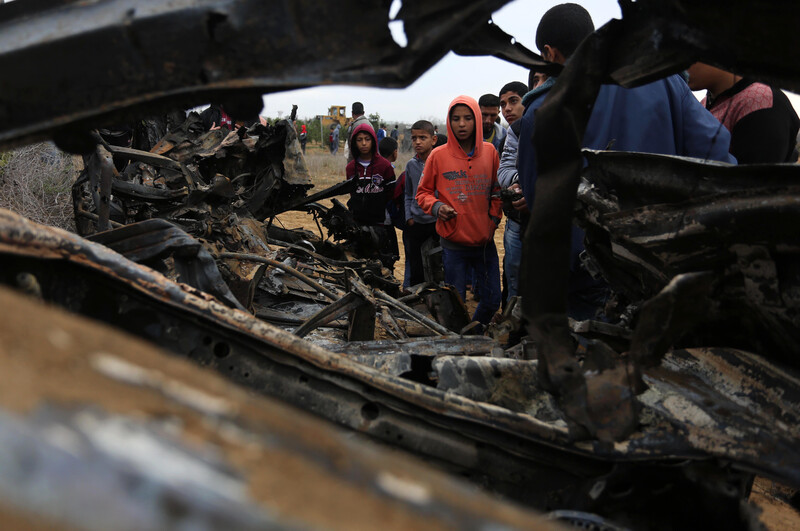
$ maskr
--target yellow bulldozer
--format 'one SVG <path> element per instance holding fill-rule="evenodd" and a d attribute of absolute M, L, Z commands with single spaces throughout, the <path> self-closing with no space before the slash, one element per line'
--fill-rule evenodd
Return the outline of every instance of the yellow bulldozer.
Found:
<path fill-rule="evenodd" d="M 348 120 L 346 113 L 346 106 L 333 105 L 328 110 L 328 115 L 321 115 L 320 117 L 323 130 L 328 130 L 330 126 L 337 123 L 344 127 Z"/>

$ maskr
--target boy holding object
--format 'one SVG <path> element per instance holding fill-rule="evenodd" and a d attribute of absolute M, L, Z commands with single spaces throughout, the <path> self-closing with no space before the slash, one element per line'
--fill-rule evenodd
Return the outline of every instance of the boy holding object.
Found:
<path fill-rule="evenodd" d="M 436 217 L 436 231 L 441 239 L 445 271 L 445 281 L 456 288 L 463 300 L 466 300 L 466 278 L 469 267 L 473 267 L 479 278 L 486 280 L 480 286 L 480 302 L 472 319 L 487 326 L 500 305 L 501 293 L 498 255 L 492 238 L 502 216 L 502 205 L 497 178 L 499 158 L 493 145 L 483 141 L 480 107 L 477 101 L 467 96 L 459 96 L 451 102 L 448 114 L 448 143 L 436 149 L 428 156 L 415 199 L 423 211 Z"/>

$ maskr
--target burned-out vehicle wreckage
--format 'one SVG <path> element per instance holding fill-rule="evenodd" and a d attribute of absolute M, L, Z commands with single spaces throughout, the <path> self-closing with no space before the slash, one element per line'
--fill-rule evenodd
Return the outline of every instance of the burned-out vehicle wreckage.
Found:
<path fill-rule="evenodd" d="M 754 475 L 800 489 L 800 384 L 796 352 L 800 329 L 799 167 L 792 165 L 737 166 L 641 153 L 581 152 L 581 137 L 601 83 L 635 86 L 679 71 L 699 59 L 794 90 L 800 89 L 797 32 L 800 7 L 779 2 L 620 1 L 623 16 L 594 32 L 565 67 L 547 64 L 488 21 L 506 1 L 404 0 L 393 22 L 402 22 L 408 43 L 402 48 L 390 37 L 389 2 L 127 1 L 28 0 L 0 6 L 0 62 L 10 74 L 0 86 L 0 143 L 7 148 L 49 137 L 67 151 L 84 155 L 85 168 L 73 189 L 77 235 L 34 223 L 9 211 L 0 211 L 0 294 L 7 308 L 0 340 L 0 520 L 23 527 L 54 522 L 72 528 L 462 528 L 466 529 L 555 528 L 572 523 L 595 529 L 759 528 L 758 511 L 748 500 Z M 491 55 L 559 77 L 537 120 L 552 133 L 541 161 L 533 218 L 525 239 L 525 265 L 532 272 L 521 299 L 487 335 L 470 335 L 469 318 L 459 297 L 435 278 L 402 297 L 399 283 L 383 266 L 340 202 L 320 203 L 349 192 L 347 183 L 315 191 L 291 122 L 207 132 L 191 114 L 182 124 L 143 118 L 215 100 L 242 116 L 259 112 L 262 93 L 328 83 L 406 86 L 452 49 L 463 55 Z M 570 322 L 566 316 L 567 231 L 574 221 L 586 230 L 587 265 L 615 290 L 610 322 Z M 141 124 L 141 149 L 115 146 L 102 127 L 128 120 Z M 367 34 L 358 48 L 321 37 L 325 28 L 345 26 L 357 16 Z M 289 210 L 306 210 L 325 228 L 320 233 L 282 228 L 272 220 Z M 509 347 L 507 337 L 522 326 L 523 342 Z"/>

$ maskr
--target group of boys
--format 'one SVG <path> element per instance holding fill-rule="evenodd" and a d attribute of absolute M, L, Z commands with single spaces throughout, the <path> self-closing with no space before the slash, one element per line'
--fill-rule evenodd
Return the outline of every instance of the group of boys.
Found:
<path fill-rule="evenodd" d="M 445 282 L 455 287 L 465 300 L 468 274 L 480 279 L 480 302 L 473 319 L 487 325 L 500 305 L 500 282 L 498 257 L 493 237 L 503 215 L 497 178 L 499 156 L 494 144 L 484 142 L 478 101 L 466 96 L 460 96 L 453 101 L 448 112 L 448 142 L 436 150 L 437 138 L 433 124 L 422 119 L 411 126 L 411 142 L 416 155 L 407 163 L 402 182 L 396 181 L 391 161 L 397 158 L 397 141 L 388 135 L 378 143 L 377 134 L 369 124 L 361 124 L 352 131 L 350 144 L 354 159 L 347 164 L 346 179 L 356 179 L 356 185 L 348 205 L 357 223 L 371 227 L 378 235 L 379 256 L 385 257 L 396 242 L 392 237 L 394 230 L 389 213 L 397 189 L 403 189 L 400 212 L 407 266 L 406 285 L 412 286 L 425 281 L 421 250 L 424 242 L 432 238 L 438 238 L 443 251 Z"/>
<path fill-rule="evenodd" d="M 533 143 L 536 110 L 541 106 L 556 79 L 532 74 L 531 87 L 518 81 L 503 86 L 498 96 L 486 95 L 478 101 L 465 95 L 453 99 L 447 112 L 447 142 L 434 150 L 438 138 L 430 121 L 417 121 L 410 130 L 415 157 L 407 164 L 401 213 L 407 264 L 406 285 L 415 285 L 425 280 L 420 249 L 426 240 L 438 237 L 443 253 L 445 283 L 454 286 L 465 301 L 467 284 L 472 283 L 480 302 L 472 319 L 486 326 L 501 303 L 499 260 L 493 237 L 505 210 L 508 219 L 504 236 L 504 270 L 509 297 L 520 293 L 522 238 L 529 209 L 536 210 L 537 153 Z M 713 115 L 693 96 L 685 80 L 676 75 L 633 89 L 602 85 L 585 132 L 583 147 L 655 153 L 737 163 L 731 154 L 742 142 L 731 143 L 731 134 L 755 124 L 774 149 L 775 160 L 760 158 L 759 162 L 795 161 L 794 142 L 800 122 L 780 91 L 729 75 L 720 99 L 729 102 Z M 350 140 L 356 159 L 347 166 L 347 179 L 358 178 L 357 188 L 351 198 L 350 207 L 359 222 L 379 224 L 387 228 L 386 243 L 394 233 L 385 207 L 394 198 L 397 203 L 393 165 L 378 152 L 376 134 L 368 124 L 355 128 Z M 536 43 L 545 60 L 564 64 L 595 27 L 588 12 L 578 4 L 561 4 L 547 11 L 537 28 Z M 591 277 L 578 257 L 583 249 L 583 234 L 576 226 L 573 231 L 568 302 L 569 317 L 583 319 L 595 317 L 603 306 L 609 290 L 602 281 Z M 753 149 L 752 131 L 748 137 L 749 152 L 770 153 L 766 146 Z M 396 158 L 397 142 L 380 151 Z M 496 123 L 500 111 L 510 126 L 505 130 Z M 744 101 L 740 93 L 754 93 L 758 101 Z M 501 188 L 511 190 L 510 199 L 503 204 Z M 729 116 L 740 116 L 741 124 L 725 122 Z M 695 79 L 704 72 L 696 68 Z"/>

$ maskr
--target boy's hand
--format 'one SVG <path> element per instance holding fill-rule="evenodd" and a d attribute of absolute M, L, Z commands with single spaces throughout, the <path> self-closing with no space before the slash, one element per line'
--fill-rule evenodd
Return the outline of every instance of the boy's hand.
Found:
<path fill-rule="evenodd" d="M 527 212 L 529 211 L 526 201 L 523 195 L 523 197 L 516 201 L 512 202 L 512 205 L 516 211 Z M 509 190 L 521 194 L 522 190 L 518 183 L 515 183 L 509 187 Z"/>
<path fill-rule="evenodd" d="M 444 221 L 447 221 L 455 217 L 457 213 L 454 208 L 448 205 L 443 204 L 438 211 L 438 218 Z"/>

